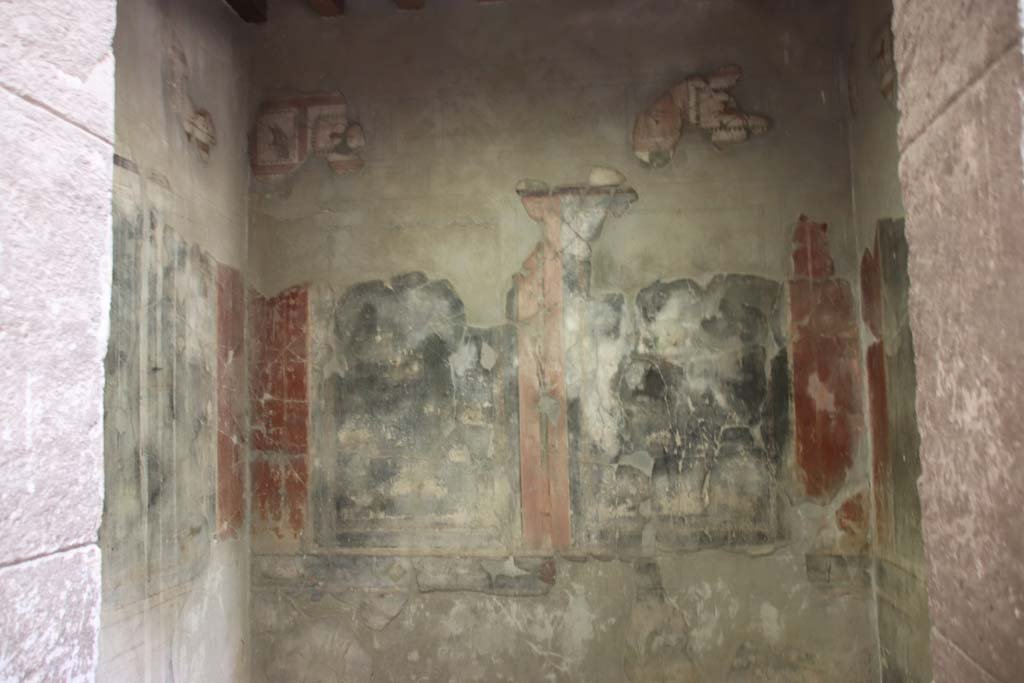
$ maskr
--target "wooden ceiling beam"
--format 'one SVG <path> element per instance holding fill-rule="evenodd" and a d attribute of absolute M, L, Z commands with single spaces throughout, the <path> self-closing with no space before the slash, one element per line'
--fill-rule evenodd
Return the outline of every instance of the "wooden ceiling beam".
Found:
<path fill-rule="evenodd" d="M 310 4 L 316 12 L 322 16 L 328 17 L 335 16 L 339 16 L 344 14 L 345 4 L 345 0 L 309 0 Z"/>
<path fill-rule="evenodd" d="M 226 0 L 228 5 L 245 21 L 249 23 L 263 23 L 267 21 L 267 0 Z"/>

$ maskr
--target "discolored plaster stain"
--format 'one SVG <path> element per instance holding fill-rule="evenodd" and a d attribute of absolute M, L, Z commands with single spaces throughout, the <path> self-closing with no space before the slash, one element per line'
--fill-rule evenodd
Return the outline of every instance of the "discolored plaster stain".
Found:
<path fill-rule="evenodd" d="M 778 609 L 772 604 L 767 602 L 762 602 L 760 609 L 760 628 L 766 640 L 772 644 L 777 644 L 782 640 L 783 634 L 783 628 L 780 622 L 780 614 Z"/>

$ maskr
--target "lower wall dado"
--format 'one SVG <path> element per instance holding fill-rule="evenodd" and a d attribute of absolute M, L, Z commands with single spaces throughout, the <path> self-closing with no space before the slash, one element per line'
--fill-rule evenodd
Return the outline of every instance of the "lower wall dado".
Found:
<path fill-rule="evenodd" d="M 859 579 L 835 576 L 820 581 L 808 575 L 802 554 L 782 549 L 765 556 L 710 550 L 691 554 L 662 554 L 641 560 L 595 559 L 476 558 L 384 556 L 256 556 L 253 567 L 253 607 L 254 667 L 267 681 L 310 680 L 329 675 L 345 680 L 470 681 L 579 680 L 610 681 L 777 681 L 875 681 L 869 588 Z"/>

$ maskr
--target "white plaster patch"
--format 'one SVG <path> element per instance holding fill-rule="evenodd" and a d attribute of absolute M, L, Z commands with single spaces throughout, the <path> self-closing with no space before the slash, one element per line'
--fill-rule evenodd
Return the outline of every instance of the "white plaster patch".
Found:
<path fill-rule="evenodd" d="M 699 586 L 694 587 L 689 593 L 690 600 L 696 604 L 694 612 L 697 616 L 697 621 L 690 633 L 690 645 L 695 653 L 702 654 L 715 645 L 722 637 L 718 627 L 720 613 L 717 605 L 711 604 L 711 600 L 713 592 L 711 585 L 703 581 Z"/>
<path fill-rule="evenodd" d="M 613 390 L 614 378 L 618 370 L 620 360 L 629 351 L 630 341 L 622 330 L 629 329 L 628 309 L 623 311 L 620 319 L 608 304 L 593 303 L 588 314 L 595 328 L 606 330 L 610 334 L 593 335 L 583 335 L 579 342 L 585 370 L 580 395 L 582 411 L 584 418 L 583 422 L 592 441 L 604 455 L 610 458 L 618 454 L 620 442 L 619 435 L 623 420 L 622 409 Z M 614 327 L 619 327 L 619 334 L 611 334 Z"/>
<path fill-rule="evenodd" d="M 835 401 L 834 396 L 829 387 L 822 382 L 816 372 L 810 376 L 808 383 L 808 392 L 817 409 L 832 413 L 835 412 Z"/>
<path fill-rule="evenodd" d="M 586 653 L 586 645 L 594 638 L 594 615 L 590 604 L 585 595 L 585 588 L 578 584 L 573 584 L 572 591 L 569 595 L 569 603 L 563 617 L 563 635 L 564 652 L 575 659 L 580 660 Z"/>
<path fill-rule="evenodd" d="M 462 343 L 449 357 L 450 366 L 455 375 L 459 377 L 464 376 L 477 362 L 475 345 L 469 343 Z"/>
<path fill-rule="evenodd" d="M 774 644 L 780 642 L 782 638 L 782 627 L 780 621 L 780 614 L 778 609 L 768 602 L 763 602 L 760 608 L 760 622 L 762 632 L 767 640 Z"/>
<path fill-rule="evenodd" d="M 422 497 L 443 497 L 447 495 L 447 489 L 441 482 L 434 478 L 414 476 L 407 477 L 403 476 L 391 486 L 391 495 L 398 496 L 414 495 Z"/>

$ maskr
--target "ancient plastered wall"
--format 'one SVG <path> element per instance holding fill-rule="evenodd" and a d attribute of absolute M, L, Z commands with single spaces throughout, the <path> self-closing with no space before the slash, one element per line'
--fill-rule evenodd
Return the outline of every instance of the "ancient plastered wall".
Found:
<path fill-rule="evenodd" d="M 864 500 L 836 495 L 865 483 L 866 466 L 794 463 L 791 452 L 784 285 L 763 278 L 732 274 L 714 277 L 706 287 L 687 279 L 653 284 L 628 302 L 622 293 L 591 293 L 591 242 L 601 234 L 606 211 L 620 215 L 637 197 L 631 188 L 570 187 L 521 191 L 524 208 L 546 231 L 509 294 L 508 324 L 484 329 L 466 325 L 464 303 L 449 282 L 412 272 L 342 290 L 320 283 L 253 300 L 253 519 L 254 671 L 267 682 L 342 670 L 351 680 L 532 679 L 649 680 L 872 680 L 877 670 L 865 557 Z M 854 362 L 793 351 L 821 386 L 813 396 L 833 392 L 841 416 L 822 406 L 806 445 L 820 452 L 837 417 L 855 422 L 859 416 L 855 322 L 848 282 L 845 308 L 828 296 L 837 280 L 823 279 L 819 297 L 794 295 L 805 310 L 793 327 L 798 339 L 843 336 Z M 831 275 L 832 260 L 819 244 L 815 264 L 827 263 Z M 783 488 L 803 506 L 781 505 Z"/>
<path fill-rule="evenodd" d="M 142 175 L 167 189 L 174 199 L 165 205 L 166 219 L 183 238 L 201 247 L 219 262 L 238 269 L 243 268 L 246 250 L 247 190 L 247 113 L 249 65 L 244 26 L 225 4 L 196 1 L 170 2 L 146 0 L 119 5 L 115 54 L 125 56 L 117 71 L 116 152 L 136 165 Z M 216 139 L 206 161 L 201 160 L 196 140 L 189 137 L 189 116 L 205 111 L 212 121 Z"/>
<path fill-rule="evenodd" d="M 103 601 L 99 675 L 100 680 L 248 680 L 248 527 L 245 519 L 247 411 L 244 260 L 246 164 L 244 106 L 247 67 L 236 16 L 225 6 L 201 2 L 146 2 L 120 2 L 115 51 L 118 58 L 114 191 L 114 275 L 104 421 L 106 497 L 100 537 L 103 554 Z"/>
<path fill-rule="evenodd" d="M 110 279 L 110 197 L 113 126 L 113 60 L 114 0 L 91 2 L 88 10 L 49 0 L 0 4 L 0 148 L 6 160 L 0 173 L 0 321 L 0 377 L 5 388 L 0 403 L 0 464 L 5 472 L 0 487 L 0 600 L 6 606 L 0 619 L 0 679 L 22 681 L 91 680 L 96 665 L 100 600 L 100 553 L 96 543 L 102 500 L 102 358 L 106 348 Z"/>
<path fill-rule="evenodd" d="M 253 460 L 253 631 L 255 680 L 277 681 L 340 672 L 349 680 L 633 680 L 872 680 L 876 672 L 867 576 L 858 558 L 815 553 L 821 524 L 833 511 L 812 505 L 786 511 L 786 540 L 776 537 L 774 462 L 758 450 L 742 426 L 715 451 L 717 432 L 699 435 L 690 430 L 716 426 L 716 399 L 697 420 L 677 406 L 684 445 L 672 458 L 657 451 L 659 472 L 644 471 L 635 451 L 610 460 L 591 445 L 593 437 L 579 408 L 583 392 L 608 393 L 599 376 L 585 386 L 567 382 L 568 401 L 558 402 L 543 382 L 534 387 L 539 414 L 529 417 L 521 399 L 523 375 L 515 367 L 529 351 L 515 342 L 522 325 L 485 329 L 464 328 L 451 287 L 418 274 L 367 284 L 342 293 L 321 285 L 284 292 L 270 306 L 294 321 L 295 304 L 309 313 L 309 335 L 279 334 L 295 325 L 282 324 L 270 354 L 310 346 L 310 432 L 297 431 L 286 420 L 296 385 L 286 374 L 266 402 L 287 406 L 277 427 L 277 407 L 266 410 L 270 438 Z M 568 482 L 576 528 L 565 541 L 552 531 L 529 538 L 526 507 L 545 517 L 558 507 L 570 514 L 568 495 L 547 497 L 521 495 L 516 441 L 527 418 L 554 440 L 553 422 L 567 411 L 570 449 L 562 455 L 567 472 L 597 471 L 610 489 L 591 488 L 576 474 Z M 631 412 L 629 435 L 645 438 L 672 426 L 647 419 L 661 401 L 686 404 L 688 386 L 661 359 L 668 378 L 656 398 L 648 372 L 621 382 Z M 683 489 L 688 479 L 663 470 L 679 466 L 710 472 L 709 502 Z M 694 376 L 718 390 L 733 380 L 713 373 Z M 694 508 L 678 516 L 657 508 L 681 501 Z M 541 463 L 560 457 L 557 448 L 541 446 Z M 715 321 L 718 301 L 710 290 L 707 319 Z M 670 316 L 679 303 L 667 296 L 661 314 Z M 598 347 L 603 340 L 587 336 L 572 343 Z M 622 323 L 622 337 L 634 339 L 629 323 Z M 731 550 L 679 553 L 717 546 Z M 591 533 L 603 545 L 588 549 Z"/>
<path fill-rule="evenodd" d="M 900 89 L 892 48 L 891 18 L 893 2 L 889 0 L 869 0 L 847 4 L 846 31 L 843 44 L 845 60 L 841 71 L 847 92 L 848 104 L 852 205 L 858 253 L 873 245 L 878 221 L 904 217 L 903 199 L 898 174 L 899 151 L 897 130 L 900 114 L 898 106 Z"/>
<path fill-rule="evenodd" d="M 1021 571 L 1024 539 L 1020 532 L 1020 501 L 1024 495 L 1020 377 L 1022 373 L 1020 343 L 1024 330 L 1019 293 L 1023 284 L 1024 233 L 1019 228 L 1024 205 L 1022 156 L 1022 67 L 1019 5 L 1012 0 L 983 3 L 896 1 L 893 22 L 900 91 L 900 172 L 906 205 L 910 287 L 909 308 L 917 362 L 917 414 L 921 436 L 921 498 L 925 551 L 929 563 L 927 584 L 932 623 L 932 670 L 935 681 L 1013 681 L 1024 667 L 1024 575 Z"/>
<path fill-rule="evenodd" d="M 349 116 L 367 132 L 361 172 L 339 177 L 321 158 L 253 186 L 251 260 L 267 323 L 252 326 L 257 375 L 270 359 L 265 391 L 253 393 L 254 492 L 253 635 L 264 680 L 287 680 L 300 672 L 343 671 L 352 679 L 588 680 L 871 680 L 877 675 L 864 526 L 866 460 L 830 469 L 831 487 L 812 493 L 795 462 L 789 427 L 787 356 L 795 328 L 787 324 L 794 227 L 802 211 L 829 223 L 831 277 L 848 278 L 857 271 L 850 216 L 845 118 L 835 73 L 841 14 L 834 5 L 782 14 L 746 3 L 630 3 L 466 3 L 437 5 L 404 16 L 385 6 L 352 3 L 345 19 L 324 22 L 293 6 L 276 2 L 257 57 L 255 109 L 261 99 L 343 91 Z M 634 116 L 679 79 L 730 62 L 742 64 L 747 75 L 734 92 L 745 108 L 772 116 L 775 129 L 744 145 L 718 151 L 697 131 L 687 132 L 670 167 L 647 171 L 634 159 L 629 139 Z M 521 176 L 577 181 L 594 162 L 617 165 L 642 198 L 583 249 L 572 237 L 595 213 L 584 186 L 563 197 L 579 213 L 550 223 L 511 192 Z M 808 330 L 837 325 L 828 296 L 805 296 Z M 839 322 L 856 359 L 856 317 L 849 295 Z M 839 385 L 846 417 L 861 424 L 861 394 Z M 823 357 L 820 377 L 830 391 L 831 360 Z"/>
<path fill-rule="evenodd" d="M 100 677 L 104 680 L 199 680 L 211 677 L 226 680 L 244 680 L 246 653 L 242 647 L 247 621 L 246 550 L 243 522 L 244 467 L 231 446 L 241 446 L 241 433 L 232 434 L 231 423 L 239 421 L 244 387 L 237 388 L 244 357 L 241 347 L 233 358 L 242 330 L 242 287 L 231 285 L 237 274 L 176 234 L 156 206 L 137 193 L 143 180 L 127 172 L 118 172 L 115 185 L 114 250 L 115 268 L 105 410 L 106 497 L 101 539 L 104 561 Z"/>
<path fill-rule="evenodd" d="M 836 76 L 840 8 L 829 3 L 804 4 L 799 9 L 737 1 L 706 3 L 539 1 L 498 3 L 441 2 L 417 13 L 401 13 L 386 3 L 354 3 L 344 18 L 325 21 L 291 2 L 271 3 L 272 17 L 255 54 L 255 105 L 266 99 L 340 90 L 347 98 L 349 118 L 361 124 L 366 136 L 362 171 L 340 178 L 324 162 L 310 163 L 280 181 L 253 185 L 252 267 L 258 287 L 267 295 L 307 281 L 326 281 L 341 287 L 415 270 L 450 281 L 464 301 L 470 325 L 501 324 L 508 287 L 539 237 L 509 189 L 523 176 L 559 181 L 583 178 L 592 164 L 608 164 L 624 172 L 645 201 L 610 228 L 594 249 L 594 288 L 624 289 L 630 298 L 653 281 L 736 272 L 783 280 L 789 272 L 789 235 L 801 212 L 832 224 L 841 272 L 856 272 L 853 250 L 845 248 L 849 210 L 847 149 L 841 139 L 845 118 Z M 699 129 L 688 129 L 670 166 L 648 170 L 633 156 L 630 138 L 635 116 L 681 79 L 731 63 L 742 66 L 744 75 L 733 92 L 745 110 L 768 114 L 775 126 L 770 133 L 720 152 Z"/>

